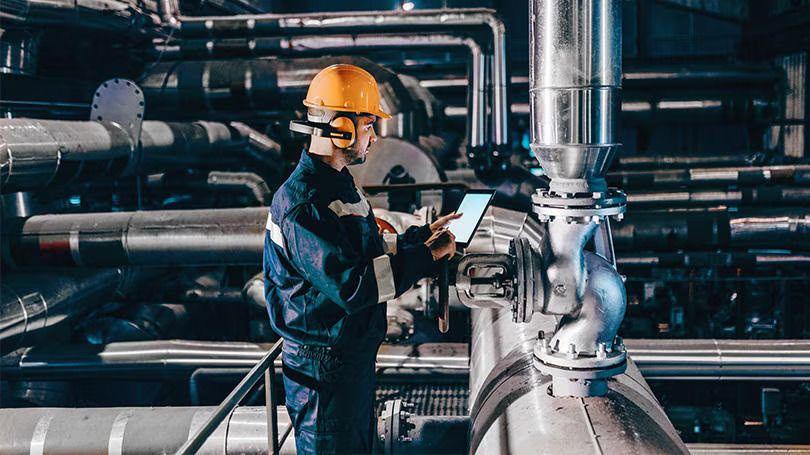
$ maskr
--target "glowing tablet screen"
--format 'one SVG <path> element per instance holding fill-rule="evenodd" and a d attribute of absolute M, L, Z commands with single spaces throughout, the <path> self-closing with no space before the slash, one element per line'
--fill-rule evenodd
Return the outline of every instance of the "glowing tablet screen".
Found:
<path fill-rule="evenodd" d="M 448 229 L 456 236 L 456 243 L 463 246 L 469 244 L 493 196 L 494 192 L 468 192 L 464 197 L 459 207 L 456 212 L 462 214 L 461 218 L 451 221 L 448 225 Z"/>

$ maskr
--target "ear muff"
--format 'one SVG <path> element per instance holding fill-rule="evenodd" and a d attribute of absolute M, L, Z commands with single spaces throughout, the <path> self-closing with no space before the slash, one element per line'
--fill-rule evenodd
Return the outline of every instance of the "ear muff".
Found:
<path fill-rule="evenodd" d="M 332 138 L 332 141 L 335 146 L 339 148 L 349 148 L 355 143 L 356 137 L 356 127 L 354 121 L 347 116 L 338 116 L 331 121 L 329 125 L 337 130 L 351 134 L 351 139 L 340 139 Z"/>

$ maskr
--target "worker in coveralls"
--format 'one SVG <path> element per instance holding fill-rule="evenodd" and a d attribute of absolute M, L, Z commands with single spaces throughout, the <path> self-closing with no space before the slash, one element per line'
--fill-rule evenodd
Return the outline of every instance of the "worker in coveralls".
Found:
<path fill-rule="evenodd" d="M 302 153 L 296 169 L 274 195 L 267 222 L 263 262 L 266 298 L 272 326 L 284 339 L 282 356 L 286 404 L 295 432 L 297 454 L 371 453 L 376 418 L 374 408 L 376 354 L 386 332 L 386 301 L 396 298 L 420 280 L 438 270 L 436 261 L 455 254 L 455 239 L 444 226 L 457 215 L 446 216 L 429 225 L 411 228 L 394 239 L 382 238 L 369 204 L 354 182 L 346 166 L 363 162 L 370 147 L 377 139 L 373 126 L 376 120 L 391 118 L 381 109 L 379 89 L 373 76 L 361 68 L 346 64 L 337 64 L 324 69 L 312 80 L 304 104 L 308 109 L 307 121 L 291 121 L 290 129 L 311 135 L 310 147 Z"/>

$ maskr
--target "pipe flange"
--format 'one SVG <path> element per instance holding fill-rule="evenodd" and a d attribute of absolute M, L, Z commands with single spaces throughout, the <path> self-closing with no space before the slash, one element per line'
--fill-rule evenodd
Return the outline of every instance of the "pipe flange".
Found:
<path fill-rule="evenodd" d="M 607 379 L 625 372 L 627 365 L 626 351 L 619 337 L 611 351 L 607 351 L 605 343 L 600 343 L 595 356 L 581 356 L 573 344 L 569 346 L 567 352 L 563 352 L 550 348 L 548 340 L 541 335 L 534 349 L 533 362 L 535 368 L 543 374 L 552 376 L 552 384 L 551 393 L 558 397 L 576 397 L 599 396 L 605 395 L 608 390 Z"/>
<path fill-rule="evenodd" d="M 618 189 L 610 189 L 606 192 L 584 193 L 559 193 L 542 189 L 532 196 L 533 206 L 533 211 L 538 215 L 541 222 L 551 221 L 559 218 L 569 223 L 585 223 L 594 222 L 598 223 L 607 216 L 613 216 L 621 220 L 626 209 L 626 194 Z"/>

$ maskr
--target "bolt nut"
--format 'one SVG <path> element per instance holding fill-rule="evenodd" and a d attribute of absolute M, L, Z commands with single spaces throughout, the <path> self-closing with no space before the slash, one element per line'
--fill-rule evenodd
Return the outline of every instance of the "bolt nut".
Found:
<path fill-rule="evenodd" d="M 556 283 L 553 287 L 553 293 L 556 295 L 561 296 L 565 296 L 566 292 L 566 287 L 564 283 Z"/>
<path fill-rule="evenodd" d="M 576 347 L 575 344 L 571 343 L 568 348 L 567 355 L 568 359 L 576 359 L 577 357 Z"/>
<path fill-rule="evenodd" d="M 545 339 L 545 334 L 543 330 L 539 330 L 541 331 L 538 331 L 538 339 L 541 340 Z"/>

